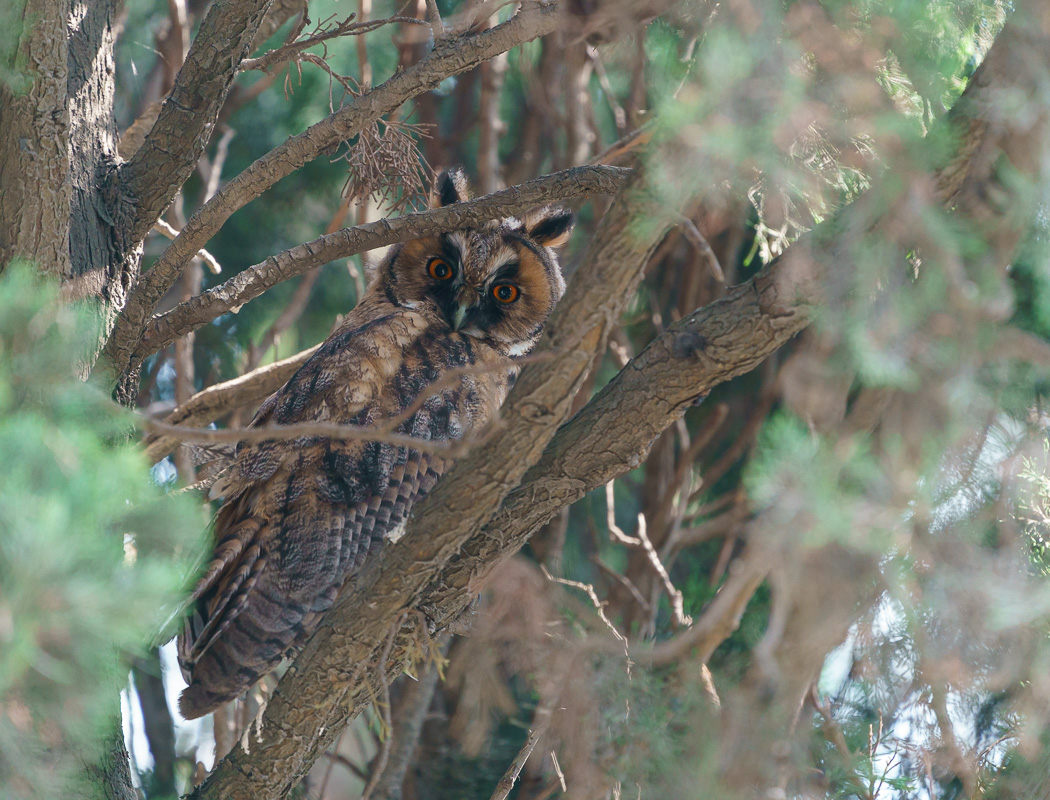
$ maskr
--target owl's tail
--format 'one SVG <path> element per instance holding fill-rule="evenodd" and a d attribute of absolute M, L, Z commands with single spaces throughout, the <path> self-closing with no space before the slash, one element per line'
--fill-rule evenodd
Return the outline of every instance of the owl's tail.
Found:
<path fill-rule="evenodd" d="M 221 706 L 237 697 L 240 693 L 228 694 L 216 694 L 203 687 L 199 682 L 195 682 L 182 692 L 179 699 L 179 707 L 181 715 L 187 720 L 199 718 L 216 710 Z"/>
<path fill-rule="evenodd" d="M 320 620 L 320 613 L 307 613 L 286 625 L 278 621 L 278 625 L 263 627 L 250 613 L 240 615 L 236 624 L 232 626 L 191 664 L 182 664 L 189 685 L 180 695 L 179 706 L 184 719 L 200 718 L 245 693 L 262 677 L 275 669 L 285 657 L 294 653 L 302 644 Z"/>

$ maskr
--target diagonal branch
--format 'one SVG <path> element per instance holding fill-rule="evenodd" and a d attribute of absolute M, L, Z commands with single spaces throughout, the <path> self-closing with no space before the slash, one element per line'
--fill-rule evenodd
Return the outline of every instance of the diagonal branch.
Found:
<path fill-rule="evenodd" d="M 181 336 L 242 305 L 275 285 L 326 263 L 407 239 L 478 225 L 489 220 L 524 212 L 539 205 L 594 194 L 615 192 L 627 179 L 629 169 L 602 166 L 572 168 L 468 202 L 343 229 L 290 249 L 244 271 L 220 285 L 154 318 L 146 329 L 134 354 L 135 359 L 142 359 L 166 346 Z"/>
<path fill-rule="evenodd" d="M 226 413 L 240 407 L 256 403 L 278 389 L 287 382 L 299 367 L 319 348 L 320 343 L 285 359 L 258 368 L 244 375 L 202 390 L 174 409 L 162 422 L 171 425 L 196 426 L 209 423 Z M 151 436 L 146 439 L 146 454 L 151 463 L 156 463 L 170 453 L 180 442 L 175 436 Z"/>
<path fill-rule="evenodd" d="M 224 186 L 212 199 L 196 212 L 151 270 L 145 274 L 128 303 L 106 347 L 106 357 L 113 372 L 119 376 L 129 366 L 140 335 L 157 303 L 176 281 L 187 264 L 234 212 L 246 205 L 275 183 L 341 142 L 348 140 L 413 97 L 436 87 L 447 78 L 473 68 L 492 57 L 552 31 L 557 21 L 558 7 L 556 2 L 535 0 L 524 4 L 521 11 L 505 23 L 488 30 L 441 41 L 430 55 L 412 67 L 396 74 L 382 85 L 353 99 L 348 105 L 267 153 Z"/>
<path fill-rule="evenodd" d="M 134 221 L 127 239 L 130 247 L 143 239 L 192 173 L 210 137 L 216 120 L 242 60 L 246 56 L 271 0 L 218 0 L 211 8 L 201 25 L 169 96 L 165 100 L 157 119 L 142 145 L 120 172 L 122 193 L 135 198 Z"/>

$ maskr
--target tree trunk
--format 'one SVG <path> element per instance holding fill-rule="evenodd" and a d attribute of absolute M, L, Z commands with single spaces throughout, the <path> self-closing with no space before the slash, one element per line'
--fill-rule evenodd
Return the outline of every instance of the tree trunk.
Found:
<path fill-rule="evenodd" d="M 93 363 L 123 306 L 141 258 L 141 245 L 126 253 L 122 247 L 115 194 L 107 190 L 115 174 L 117 137 L 114 116 L 115 0 L 26 0 L 11 16 L 19 15 L 22 29 L 15 49 L 3 54 L 0 71 L 10 76 L 0 89 L 0 272 L 15 258 L 33 262 L 38 271 L 59 279 L 69 299 L 94 299 L 100 302 L 102 326 L 89 352 L 81 354 L 86 365 Z M 136 797 L 118 718 L 104 764 L 88 766 L 89 773 L 97 774 L 103 796 L 117 800 Z"/>
<path fill-rule="evenodd" d="M 140 247 L 126 253 L 122 242 L 118 196 L 113 192 L 117 138 L 113 112 L 114 92 L 115 0 L 27 0 L 22 8 L 23 27 L 16 52 L 5 54 L 4 66 L 14 72 L 13 81 L 0 87 L 0 166 L 5 177 L 0 189 L 0 270 L 15 257 L 33 261 L 39 271 L 59 278 L 68 297 L 75 299 L 93 298 L 101 302 L 103 325 L 95 351 L 84 355 L 92 363 L 124 304 L 141 256 Z"/>

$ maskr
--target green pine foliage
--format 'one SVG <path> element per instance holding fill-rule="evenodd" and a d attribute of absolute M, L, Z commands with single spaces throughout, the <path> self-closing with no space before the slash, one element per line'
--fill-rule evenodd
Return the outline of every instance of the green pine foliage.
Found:
<path fill-rule="evenodd" d="M 97 324 L 90 310 L 61 304 L 55 287 L 40 281 L 27 266 L 14 264 L 0 276 L 0 728 L 0 796 L 43 798 L 87 794 L 82 764 L 95 764 L 118 723 L 117 695 L 126 678 L 129 657 L 142 653 L 177 607 L 204 525 L 199 508 L 187 497 L 167 496 L 152 482 L 146 461 L 128 442 L 133 419 L 96 387 L 79 381 L 74 355 Z"/>

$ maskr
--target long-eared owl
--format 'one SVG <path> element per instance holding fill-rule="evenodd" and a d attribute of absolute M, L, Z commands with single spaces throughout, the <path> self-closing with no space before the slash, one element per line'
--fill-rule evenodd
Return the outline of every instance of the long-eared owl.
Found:
<path fill-rule="evenodd" d="M 452 440 L 486 423 L 503 401 L 515 371 L 512 361 L 530 352 L 565 285 L 553 249 L 567 240 L 574 221 L 570 211 L 546 207 L 532 214 L 404 243 L 390 248 L 360 302 L 317 352 L 258 410 L 253 427 L 320 421 L 373 427 L 418 408 L 394 430 L 424 440 Z M 193 594 L 194 609 L 178 639 L 179 663 L 189 685 L 179 699 L 183 717 L 196 719 L 239 695 L 304 644 L 348 578 L 379 545 L 402 534 L 411 506 L 430 490 L 449 462 L 445 457 L 390 444 L 309 436 L 291 440 L 271 440 L 239 446 L 231 469 L 220 486 L 223 503 L 214 522 L 215 550 Z M 465 179 L 459 170 L 439 175 L 431 204 L 443 206 L 468 199 Z"/>

